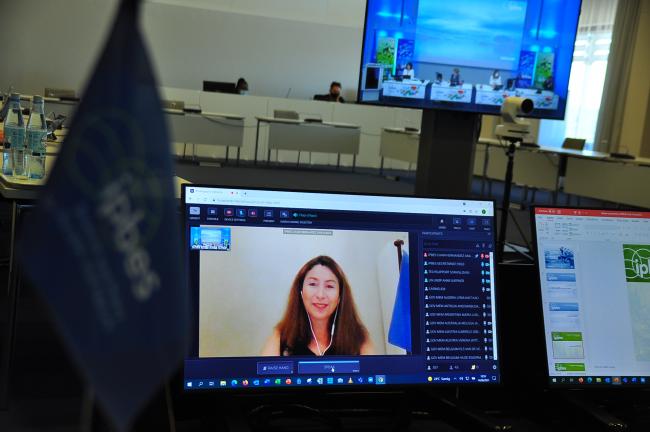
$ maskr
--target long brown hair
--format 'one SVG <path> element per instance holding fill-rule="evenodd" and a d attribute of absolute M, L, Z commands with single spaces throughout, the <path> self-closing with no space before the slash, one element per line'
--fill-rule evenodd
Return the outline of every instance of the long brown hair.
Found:
<path fill-rule="evenodd" d="M 295 277 L 290 289 L 287 306 L 283 317 L 276 327 L 280 335 L 280 355 L 290 354 L 299 346 L 307 347 L 312 339 L 312 335 L 306 310 L 300 294 L 306 274 L 315 266 L 321 265 L 330 269 L 338 279 L 339 285 L 339 298 L 338 313 L 331 316 L 329 326 L 336 325 L 332 343 L 326 353 L 341 355 L 359 355 L 361 347 L 368 339 L 368 333 L 358 315 L 348 280 L 339 265 L 330 256 L 317 256 L 304 264 Z M 336 323 L 332 322 L 336 318 Z"/>

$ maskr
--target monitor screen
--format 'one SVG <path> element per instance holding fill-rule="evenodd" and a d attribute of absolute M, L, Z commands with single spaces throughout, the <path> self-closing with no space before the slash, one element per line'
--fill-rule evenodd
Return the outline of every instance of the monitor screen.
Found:
<path fill-rule="evenodd" d="M 466 201 L 190 186 L 184 187 L 185 247 L 196 332 L 184 369 L 184 389 L 193 390 L 300 388 L 454 384 L 491 384 L 499 382 L 495 310 L 494 209 L 491 201 Z"/>
<path fill-rule="evenodd" d="M 234 94 L 237 93 L 236 84 L 231 82 L 221 82 L 207 81 L 203 81 L 203 91 L 208 92 L 226 93 L 230 93 Z"/>
<path fill-rule="evenodd" d="M 489 114 L 498 114 L 504 99 L 513 96 L 529 98 L 534 102 L 535 110 L 528 116 L 537 118 L 564 119 L 570 72 L 581 4 L 580 0 L 459 0 L 450 2 L 445 0 L 368 0 L 367 5 L 358 96 L 360 103 L 427 109 L 447 109 Z M 382 73 L 378 85 L 367 86 L 368 69 L 376 70 L 379 65 Z M 408 79 L 395 79 L 400 76 Z"/>
<path fill-rule="evenodd" d="M 605 385 L 640 386 L 647 385 L 650 378 L 650 212 L 639 212 L 558 208 L 537 208 L 534 212 L 534 220 L 545 333 L 549 380 L 552 386 L 576 386 Z"/>

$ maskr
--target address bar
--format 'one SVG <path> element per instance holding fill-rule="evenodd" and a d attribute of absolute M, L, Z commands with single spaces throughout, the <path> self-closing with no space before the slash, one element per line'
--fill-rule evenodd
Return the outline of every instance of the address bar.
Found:
<path fill-rule="evenodd" d="M 242 206 L 277 207 L 290 209 L 348 211 L 384 212 L 391 213 L 410 213 L 433 214 L 459 214 L 459 208 L 440 207 L 421 205 L 401 205 L 397 206 L 388 204 L 378 203 L 369 204 L 363 201 L 338 203 L 334 203 L 330 201 L 306 200 L 302 200 L 298 199 L 294 200 L 270 200 L 250 198 L 250 197 L 240 199 L 236 198 L 219 198 L 213 201 L 208 199 L 201 199 L 197 197 L 188 204 L 204 204 Z"/>

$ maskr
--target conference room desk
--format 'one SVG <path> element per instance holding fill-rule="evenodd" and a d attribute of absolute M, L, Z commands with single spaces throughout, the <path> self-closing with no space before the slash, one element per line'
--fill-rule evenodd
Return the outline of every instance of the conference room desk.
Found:
<path fill-rule="evenodd" d="M 7 311 L 2 311 L 8 319 L 6 330 L 0 337 L 0 346 L 3 350 L 0 354 L 0 410 L 7 410 L 9 399 L 9 383 L 10 379 L 16 328 L 16 317 L 21 279 L 21 273 L 15 257 L 16 237 L 21 221 L 22 213 L 32 207 L 37 200 L 43 186 L 47 183 L 47 178 L 38 180 L 30 179 L 21 180 L 0 173 L 0 196 L 11 205 L 11 210 L 10 223 L 11 221 L 8 272 L 7 301 Z M 182 184 L 192 183 L 176 175 L 174 179 L 175 197 L 180 200 Z M 49 156 L 46 160 L 46 176 L 50 172 L 56 161 L 56 156 Z"/>
<path fill-rule="evenodd" d="M 543 147 L 538 148 L 522 146 L 518 148 L 515 157 L 513 182 L 519 185 L 550 190 L 556 193 L 553 200 L 557 200 L 557 192 L 561 191 L 571 195 L 581 196 L 639 207 L 650 208 L 650 194 L 647 190 L 650 180 L 650 158 L 623 159 L 611 157 L 608 153 L 593 151 Z M 491 139 L 482 139 L 477 146 L 477 160 L 475 161 L 474 174 L 489 179 L 504 180 L 507 163 L 507 158 L 504 151 L 507 145 Z M 478 174 L 481 164 L 484 168 Z"/>
<path fill-rule="evenodd" d="M 596 159 L 573 157 L 568 159 L 564 189 L 566 193 L 650 209 L 650 193 L 647 188 L 650 183 L 650 160 L 645 158 L 634 160 L 617 159 L 609 157 L 601 159 Z"/>
<path fill-rule="evenodd" d="M 411 164 L 417 163 L 420 135 L 419 131 L 406 130 L 405 128 L 383 128 L 381 133 L 380 150 L 381 163 L 379 172 L 383 174 L 384 166 L 384 159 L 387 158 L 403 161 L 409 163 L 409 168 Z"/>
<path fill-rule="evenodd" d="M 260 141 L 260 127 L 262 123 L 268 124 L 267 161 L 269 165 L 272 150 L 298 151 L 297 166 L 300 162 L 300 152 L 314 152 L 338 154 L 337 169 L 340 165 L 340 154 L 353 154 L 353 170 L 356 165 L 356 157 L 359 152 L 361 127 L 353 124 L 329 122 L 306 122 L 302 120 L 296 120 L 257 116 L 257 132 L 255 145 L 254 164 L 256 164 Z"/>
<path fill-rule="evenodd" d="M 68 127 L 79 103 L 79 100 L 66 100 L 55 97 L 44 97 L 44 107 L 46 116 L 52 113 L 65 116 L 66 120 L 63 122 L 63 126 Z M 31 108 L 31 103 L 34 96 L 28 95 L 21 95 L 20 98 L 21 102 L 21 106 L 23 109 L 27 108 Z"/>
<path fill-rule="evenodd" d="M 532 99 L 535 107 L 539 109 L 557 109 L 559 102 L 559 96 L 555 95 L 552 91 L 532 89 L 506 89 L 494 90 L 492 86 L 484 84 L 480 84 L 476 86 L 476 95 L 475 102 L 482 105 L 501 106 L 506 98 L 511 97 L 522 97 Z"/>
<path fill-rule="evenodd" d="M 601 162 L 609 159 L 609 154 L 605 153 L 586 150 L 582 151 L 550 147 L 539 147 L 521 146 L 516 150 L 513 177 L 513 183 L 526 187 L 549 190 L 554 192 L 554 201 L 557 201 L 557 192 L 562 191 L 572 193 L 564 190 L 565 179 L 569 172 L 568 161 L 574 159 L 583 159 Z M 481 139 L 477 148 L 477 155 L 481 155 L 480 146 L 485 146 L 483 169 L 480 175 L 487 179 L 504 180 L 507 166 L 507 158 L 505 154 L 507 143 L 494 139 Z M 477 172 L 477 164 L 475 163 L 475 175 Z"/>
<path fill-rule="evenodd" d="M 226 161 L 228 161 L 230 147 L 237 147 L 237 164 L 239 163 L 244 134 L 244 123 L 245 117 L 240 115 L 223 113 L 186 113 L 182 111 L 166 109 L 165 114 L 170 130 L 172 142 L 177 143 L 183 143 L 183 159 L 186 155 L 187 144 L 192 144 L 192 158 L 196 158 L 196 145 L 226 146 Z"/>
<path fill-rule="evenodd" d="M 426 80 L 424 81 L 415 79 L 413 80 L 408 80 L 398 81 L 390 80 L 383 83 L 382 93 L 384 97 L 394 97 L 425 100 L 427 93 L 427 87 L 431 82 Z"/>
<path fill-rule="evenodd" d="M 66 117 L 65 121 L 63 122 L 63 126 L 68 127 L 79 103 L 78 101 L 62 100 L 58 98 L 44 97 L 45 105 L 45 112 L 46 116 L 51 113 L 58 115 L 62 115 Z"/>
<path fill-rule="evenodd" d="M 430 100 L 437 101 L 464 103 L 472 103 L 472 91 L 473 87 L 472 84 L 466 83 L 459 86 L 451 86 L 449 82 L 443 82 L 439 84 L 433 83 L 431 87 L 431 91 Z"/>
<path fill-rule="evenodd" d="M 515 161 L 513 169 L 513 182 L 518 185 L 547 190 L 556 191 L 558 186 L 558 181 L 560 161 L 560 156 L 550 149 L 527 147 L 523 146 L 518 148 L 515 155 Z M 482 159 L 480 164 L 475 163 L 474 173 L 477 174 L 480 165 L 482 178 L 502 181 L 505 177 L 508 161 L 506 154 L 507 144 L 495 140 L 483 139 L 478 142 L 476 153 Z"/>

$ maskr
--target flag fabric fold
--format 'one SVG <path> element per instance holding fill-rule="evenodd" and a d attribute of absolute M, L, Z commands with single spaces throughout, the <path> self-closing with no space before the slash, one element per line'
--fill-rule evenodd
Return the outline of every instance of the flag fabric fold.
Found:
<path fill-rule="evenodd" d="M 410 276 L 409 257 L 407 253 L 403 253 L 400 270 L 399 280 L 397 285 L 395 301 L 388 336 L 388 342 L 403 349 L 408 353 L 412 352 L 411 323 L 411 305 L 410 282 Z"/>
<path fill-rule="evenodd" d="M 174 192 L 170 143 L 152 69 L 138 24 L 139 1 L 122 0 L 111 32 L 81 101 L 54 167 L 33 213 L 27 216 L 20 232 L 18 254 L 27 277 L 39 290 L 48 304 L 65 343 L 103 408 L 118 429 L 126 429 L 138 411 L 181 363 L 188 341 L 188 304 L 181 254 L 180 229 Z"/>

